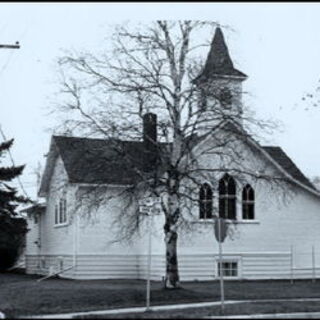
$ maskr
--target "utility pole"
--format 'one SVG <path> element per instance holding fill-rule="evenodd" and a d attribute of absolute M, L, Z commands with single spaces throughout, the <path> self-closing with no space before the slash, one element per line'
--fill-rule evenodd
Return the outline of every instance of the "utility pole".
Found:
<path fill-rule="evenodd" d="M 16 43 L 12 45 L 10 44 L 0 44 L 0 49 L 20 49 L 20 45 L 18 41 Z"/>
<path fill-rule="evenodd" d="M 152 218 L 153 220 L 152 213 L 153 215 L 152 210 L 153 206 L 149 209 L 148 220 L 148 261 L 147 266 L 148 264 L 147 277 L 147 286 L 146 305 L 146 311 L 150 311 L 150 291 L 151 269 L 151 265 L 152 245 L 152 227 L 153 223 Z"/>
<path fill-rule="evenodd" d="M 15 44 L 0 44 L 0 49 L 20 49 L 20 45 L 18 41 L 16 41 Z M 20 177 L 17 177 L 19 183 L 22 190 L 28 199 L 28 195 L 24 188 L 20 179 Z M 1 127 L 1 123 L 0 125 L 0 133 L 4 141 L 5 139 L 6 141 L 6 137 Z M 12 164 L 15 165 L 14 162 L 13 157 L 10 150 L 9 149 L 9 153 L 11 160 Z"/>
<path fill-rule="evenodd" d="M 218 220 L 218 226 L 219 244 L 219 261 L 220 269 L 219 267 L 220 275 L 220 285 L 221 303 L 221 312 L 223 316 L 224 314 L 224 283 L 223 274 L 224 270 L 223 269 L 222 250 L 222 241 L 221 219 L 223 219 L 219 217 Z"/>
<path fill-rule="evenodd" d="M 220 280 L 220 284 L 221 306 L 221 312 L 223 316 L 224 314 L 225 309 L 225 305 L 224 301 L 225 299 L 224 284 L 224 278 L 223 271 L 224 273 L 223 264 L 222 244 L 225 239 L 227 235 L 228 226 L 224 219 L 224 218 L 218 216 L 215 220 L 214 227 L 214 231 L 215 237 L 218 242 L 219 246 L 219 254 L 218 271 L 217 275 L 219 276 Z"/>

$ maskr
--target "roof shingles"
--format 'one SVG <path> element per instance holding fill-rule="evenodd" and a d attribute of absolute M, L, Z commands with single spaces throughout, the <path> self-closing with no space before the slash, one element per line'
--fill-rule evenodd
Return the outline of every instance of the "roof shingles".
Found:
<path fill-rule="evenodd" d="M 119 184 L 117 185 L 129 184 L 139 179 L 139 170 L 143 170 L 143 143 L 138 141 L 127 141 L 71 137 L 55 136 L 53 138 L 64 163 L 69 179 L 70 183 Z M 309 188 L 316 190 L 312 184 L 297 167 L 293 162 L 280 147 L 270 146 L 263 146 L 262 147 L 290 176 Z"/>
<path fill-rule="evenodd" d="M 305 176 L 294 163 L 279 146 L 263 146 L 262 148 L 277 162 L 280 166 L 296 180 L 308 187 L 317 190 L 313 185 Z"/>
<path fill-rule="evenodd" d="M 228 76 L 240 78 L 243 80 L 247 78 L 245 74 L 235 68 L 231 59 L 228 48 L 225 42 L 223 34 L 219 26 L 216 30 L 206 62 L 203 69 L 201 73 L 195 80 L 197 82 L 207 81 L 208 79 L 213 78 L 219 76 Z"/>
<path fill-rule="evenodd" d="M 138 177 L 138 173 L 135 169 L 142 169 L 143 161 L 142 143 L 139 142 L 99 139 L 78 138 L 72 137 L 54 136 L 54 140 L 64 163 L 69 179 L 70 183 L 89 183 L 100 184 L 104 183 L 113 184 L 129 184 Z"/>

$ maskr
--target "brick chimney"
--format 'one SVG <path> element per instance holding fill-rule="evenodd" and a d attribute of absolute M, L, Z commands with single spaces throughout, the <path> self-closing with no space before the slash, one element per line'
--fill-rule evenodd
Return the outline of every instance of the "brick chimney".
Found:
<path fill-rule="evenodd" d="M 143 117 L 143 135 L 144 157 L 144 167 L 146 172 L 150 172 L 151 171 L 155 168 L 157 160 L 157 115 L 152 113 L 146 113 Z"/>

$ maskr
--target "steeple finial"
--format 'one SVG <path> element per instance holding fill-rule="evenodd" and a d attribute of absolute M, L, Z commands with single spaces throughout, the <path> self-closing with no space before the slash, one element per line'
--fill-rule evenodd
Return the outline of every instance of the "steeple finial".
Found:
<path fill-rule="evenodd" d="M 248 77 L 245 74 L 234 68 L 233 63 L 229 54 L 229 51 L 224 38 L 221 28 L 218 24 L 214 35 L 205 65 L 201 73 L 195 80 L 198 81 L 202 81 L 206 80 L 210 78 L 215 78 L 221 76 L 237 77 L 244 80 Z"/>

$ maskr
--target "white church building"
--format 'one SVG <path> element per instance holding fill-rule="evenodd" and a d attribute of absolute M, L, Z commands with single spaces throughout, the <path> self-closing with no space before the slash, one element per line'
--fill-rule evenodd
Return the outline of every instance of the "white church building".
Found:
<path fill-rule="evenodd" d="M 213 280 L 218 278 L 218 247 L 213 230 L 212 207 L 217 207 L 223 217 L 233 221 L 232 232 L 223 243 L 223 270 L 226 277 L 232 279 L 272 279 L 320 277 L 320 193 L 310 182 L 279 146 L 262 146 L 252 138 L 248 137 L 240 142 L 235 141 L 235 149 L 240 150 L 242 166 L 265 175 L 283 178 L 286 182 L 282 188 L 248 177 L 245 181 L 230 173 L 217 172 L 214 180 L 206 179 L 199 188 L 199 203 L 192 210 L 191 229 L 179 232 L 178 245 L 178 262 L 181 281 L 202 280 Z M 26 260 L 26 271 L 30 274 L 46 274 L 60 272 L 61 277 L 76 279 L 145 279 L 147 275 L 148 232 L 147 228 L 129 242 L 115 241 L 115 230 L 114 221 L 123 209 L 120 191 L 129 185 L 135 175 L 120 162 L 112 165 L 103 160 L 108 151 L 108 140 L 53 135 L 39 192 L 46 200 L 45 205 L 38 205 L 27 210 L 29 231 L 27 235 Z M 232 98 L 230 109 L 241 108 L 242 83 L 247 76 L 234 68 L 221 30 L 217 27 L 203 71 L 196 81 L 211 81 L 214 87 L 223 84 L 238 89 L 238 95 Z M 158 215 L 153 219 L 152 238 L 152 256 L 151 279 L 160 280 L 165 276 L 165 246 L 163 228 L 163 215 Z M 103 187 L 108 201 L 89 212 L 88 207 L 79 205 L 79 197 L 89 189 Z M 199 155 L 204 147 L 213 143 L 214 135 L 201 129 L 191 152 Z M 139 164 L 144 145 L 142 141 L 125 141 L 127 149 Z M 205 167 L 210 168 L 218 159 L 205 153 L 198 161 Z M 225 214 L 224 200 L 227 199 L 228 208 Z M 225 135 L 225 128 L 221 126 L 221 135 Z M 237 130 L 241 130 L 241 118 L 239 124 Z"/>

